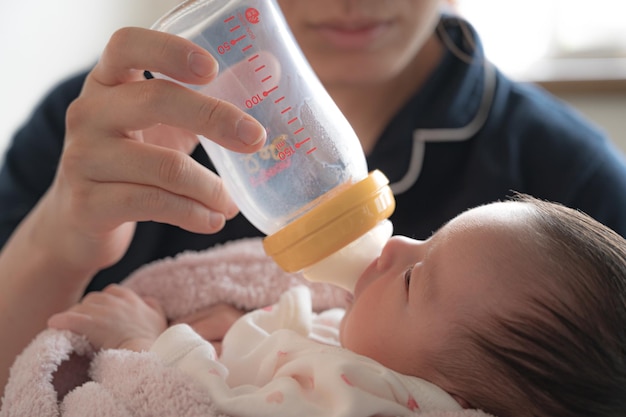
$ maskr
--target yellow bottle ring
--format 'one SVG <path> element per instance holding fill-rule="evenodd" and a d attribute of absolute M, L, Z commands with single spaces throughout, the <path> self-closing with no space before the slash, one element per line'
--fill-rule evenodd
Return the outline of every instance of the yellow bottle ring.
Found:
<path fill-rule="evenodd" d="M 346 188 L 263 240 L 264 249 L 282 269 L 288 272 L 295 272 L 312 265 L 318 262 L 347 245 L 370 230 L 381 221 L 387 219 L 395 210 L 395 201 L 387 179 L 382 172 L 376 170 L 369 173 L 368 177 Z"/>

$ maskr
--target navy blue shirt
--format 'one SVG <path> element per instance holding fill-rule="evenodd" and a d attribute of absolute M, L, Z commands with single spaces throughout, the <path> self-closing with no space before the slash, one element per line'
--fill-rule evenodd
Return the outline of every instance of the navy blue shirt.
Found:
<path fill-rule="evenodd" d="M 473 49 L 464 42 L 457 18 L 444 17 L 442 22 L 448 35 L 464 52 L 473 57 L 470 63 L 450 51 L 422 89 L 412 97 L 390 123 L 367 159 L 369 169 L 380 169 L 389 178 L 396 197 L 397 207 L 391 218 L 395 233 L 421 239 L 428 237 L 448 220 L 469 208 L 506 198 L 516 192 L 527 193 L 539 198 L 558 202 L 584 211 L 626 237 L 626 161 L 600 130 L 585 121 L 574 111 L 536 87 L 513 82 L 484 60 L 480 43 Z M 80 74 L 61 84 L 48 95 L 16 135 L 8 150 L 0 175 L 0 246 L 4 243 L 50 185 L 55 173 L 63 146 L 65 112 L 70 102 L 77 97 L 86 74 Z M 118 282 L 143 264 L 187 250 L 202 250 L 217 244 L 244 237 L 263 236 L 240 215 L 227 223 L 223 231 L 214 235 L 194 234 L 173 226 L 151 222 L 140 223 L 127 253 L 117 264 L 98 273 L 88 289 L 100 289 L 110 283 Z M 202 148 L 198 147 L 192 156 L 208 167 L 214 169 Z"/>

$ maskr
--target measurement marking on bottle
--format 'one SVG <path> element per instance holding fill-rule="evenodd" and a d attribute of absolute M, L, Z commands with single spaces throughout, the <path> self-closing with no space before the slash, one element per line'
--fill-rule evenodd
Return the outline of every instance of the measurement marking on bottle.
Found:
<path fill-rule="evenodd" d="M 295 147 L 298 149 L 305 144 L 311 140 L 310 136 L 309 138 L 308 136 L 307 138 L 299 142 L 297 142 L 295 143 Z"/>
<path fill-rule="evenodd" d="M 243 40 L 247 37 L 247 35 L 243 35 L 239 37 L 230 41 L 231 45 L 235 45 L 239 42 Z"/>
<path fill-rule="evenodd" d="M 224 54 L 232 50 L 231 45 L 232 47 L 245 40 L 249 40 L 240 50 L 249 63 L 253 63 L 261 58 L 261 54 L 254 51 L 254 41 L 255 37 L 248 24 L 243 19 L 244 15 L 238 14 L 239 19 L 238 23 L 233 21 L 237 20 L 237 15 L 232 15 L 225 18 L 223 22 L 229 26 L 231 23 L 235 25 L 228 29 L 231 34 L 244 29 L 244 25 L 248 28 L 247 32 L 238 37 L 226 42 L 217 49 L 220 54 Z M 312 141 L 309 135 L 305 139 L 295 143 L 293 149 L 284 142 L 278 147 L 279 159 L 285 161 L 295 154 L 296 150 Z M 274 87 L 266 89 L 261 93 L 256 94 L 245 101 L 246 108 L 251 108 L 262 103 L 263 99 L 279 89 L 279 85 L 275 85 Z M 273 73 L 263 77 L 263 72 L 268 70 L 267 64 L 263 63 L 259 63 L 250 68 L 261 77 L 260 83 L 263 84 L 268 82 L 273 79 Z M 306 127 L 301 123 L 297 123 L 301 125 L 292 127 L 294 136 L 301 135 L 306 135 Z M 293 125 L 300 121 L 298 115 L 287 120 L 287 125 Z M 286 106 L 282 105 L 281 115 L 285 115 L 294 109 L 290 106 Z M 258 23 L 258 12 L 251 21 L 248 17 L 248 10 L 245 16 L 249 23 Z M 282 95 L 273 102 L 278 105 L 287 99 L 285 95 Z M 313 146 L 305 152 L 308 155 L 314 152 L 317 148 Z M 246 57 L 251 52 L 251 56 Z M 281 149 L 282 145 L 286 148 Z"/>
<path fill-rule="evenodd" d="M 277 90 L 278 88 L 278 86 L 276 86 L 268 90 L 263 92 L 263 96 L 266 97 L 271 93 Z"/>
<path fill-rule="evenodd" d="M 263 98 L 261 98 L 260 94 L 257 94 L 246 100 L 245 103 L 246 108 L 250 109 L 258 104 L 262 103 L 263 102 Z"/>

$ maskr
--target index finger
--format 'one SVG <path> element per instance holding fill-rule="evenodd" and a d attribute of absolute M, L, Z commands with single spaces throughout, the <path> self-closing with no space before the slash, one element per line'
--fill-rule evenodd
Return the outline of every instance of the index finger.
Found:
<path fill-rule="evenodd" d="M 218 71 L 218 63 L 207 51 L 190 41 L 175 35 L 148 29 L 138 28 L 124 28 L 117 31 L 112 35 L 99 60 L 89 76 L 101 85 L 111 86 L 126 82 L 142 79 L 144 70 L 161 73 L 182 82 L 193 84 L 204 84 L 214 78 Z"/>

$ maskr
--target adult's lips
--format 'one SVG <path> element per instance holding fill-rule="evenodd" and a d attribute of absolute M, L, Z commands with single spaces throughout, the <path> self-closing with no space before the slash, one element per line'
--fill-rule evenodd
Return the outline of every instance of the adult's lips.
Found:
<path fill-rule="evenodd" d="M 391 21 L 339 21 L 314 25 L 314 28 L 322 38 L 328 43 L 339 49 L 365 49 L 371 46 L 389 30 L 391 26 Z"/>

